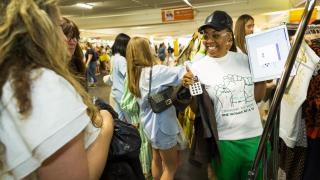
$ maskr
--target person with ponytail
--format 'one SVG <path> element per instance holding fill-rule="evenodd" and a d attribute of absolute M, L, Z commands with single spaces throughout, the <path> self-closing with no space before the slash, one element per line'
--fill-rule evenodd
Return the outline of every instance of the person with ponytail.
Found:
<path fill-rule="evenodd" d="M 81 85 L 71 74 L 68 67 L 70 57 L 61 27 L 62 20 L 57 5 L 57 0 L 5 0 L 0 5 L 0 117 L 0 179 L 99 179 L 106 162 L 113 131 L 113 120 L 111 114 L 107 111 L 97 109 L 89 96 Z"/>

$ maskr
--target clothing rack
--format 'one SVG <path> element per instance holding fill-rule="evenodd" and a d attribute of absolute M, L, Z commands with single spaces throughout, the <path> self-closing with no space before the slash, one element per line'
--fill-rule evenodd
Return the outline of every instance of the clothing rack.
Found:
<path fill-rule="evenodd" d="M 299 25 L 300 24 L 294 23 L 285 23 L 285 22 L 282 24 L 286 25 L 288 30 L 297 30 Z M 307 30 L 312 29 L 310 30 L 316 29 L 320 29 L 320 25 L 312 24 L 311 24 L 307 26 Z"/>
<path fill-rule="evenodd" d="M 305 33 L 306 35 L 309 34 L 315 34 L 319 35 L 320 33 L 320 25 L 313 24 L 309 24 L 311 25 L 308 25 Z M 295 23 L 284 23 L 286 22 L 282 23 L 282 24 L 287 26 L 287 28 L 289 35 L 294 35 L 296 32 L 298 28 L 299 24 Z"/>
<path fill-rule="evenodd" d="M 304 11 L 302 17 L 302 19 L 298 27 L 295 39 L 292 47 L 290 51 L 285 65 L 285 69 L 280 78 L 276 88 L 275 94 L 272 100 L 266 123 L 262 133 L 258 148 L 252 167 L 248 173 L 248 179 L 252 180 L 256 179 L 257 171 L 262 157 L 266 152 L 267 142 L 270 138 L 272 131 L 275 140 L 273 150 L 274 159 L 273 164 L 273 168 L 274 170 L 272 179 L 277 180 L 278 173 L 277 168 L 278 170 L 278 153 L 277 155 L 278 150 L 279 130 L 279 113 L 281 100 L 285 91 L 286 85 L 287 85 L 290 74 L 295 62 L 295 59 L 297 55 L 307 28 L 307 25 L 311 17 L 312 12 L 314 9 L 317 0 L 307 0 L 305 6 Z"/>

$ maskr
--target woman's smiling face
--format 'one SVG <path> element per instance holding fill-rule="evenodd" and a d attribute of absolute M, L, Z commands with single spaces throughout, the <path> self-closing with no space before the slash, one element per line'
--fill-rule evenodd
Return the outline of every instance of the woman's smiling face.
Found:
<path fill-rule="evenodd" d="M 208 27 L 204 29 L 204 35 L 203 33 L 204 38 L 204 42 L 203 42 L 206 48 L 207 54 L 208 56 L 217 58 L 222 57 L 226 55 L 232 44 L 230 41 L 230 36 L 231 33 L 225 30 L 217 31 L 215 29 Z"/>

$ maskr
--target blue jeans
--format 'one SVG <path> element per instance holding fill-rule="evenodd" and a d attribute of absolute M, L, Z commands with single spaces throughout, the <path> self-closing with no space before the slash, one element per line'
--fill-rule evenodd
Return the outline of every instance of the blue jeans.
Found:
<path fill-rule="evenodd" d="M 88 66 L 87 69 L 87 81 L 92 83 L 92 79 L 94 84 L 95 83 L 97 82 L 97 79 L 95 75 L 96 69 L 96 61 L 91 61 Z"/>

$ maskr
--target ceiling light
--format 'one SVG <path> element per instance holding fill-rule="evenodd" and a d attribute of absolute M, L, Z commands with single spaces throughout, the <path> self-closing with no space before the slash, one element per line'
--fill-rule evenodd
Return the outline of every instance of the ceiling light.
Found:
<path fill-rule="evenodd" d="M 183 0 L 188 6 L 193 7 L 191 3 L 187 0 Z"/>
<path fill-rule="evenodd" d="M 78 3 L 75 5 L 82 8 L 91 9 L 93 8 L 93 5 L 92 4 L 82 3 Z"/>
<path fill-rule="evenodd" d="M 152 27 L 144 26 L 137 26 L 135 27 L 130 28 L 136 30 L 143 29 L 148 29 Z"/>

